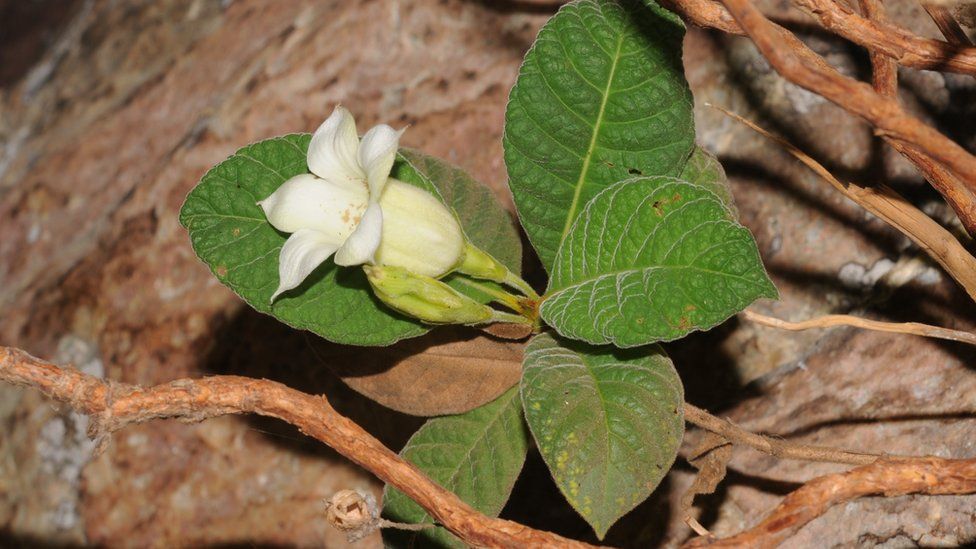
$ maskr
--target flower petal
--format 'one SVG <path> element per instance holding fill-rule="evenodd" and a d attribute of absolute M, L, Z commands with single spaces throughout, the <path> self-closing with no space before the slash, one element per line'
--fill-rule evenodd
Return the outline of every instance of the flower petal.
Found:
<path fill-rule="evenodd" d="M 281 250 L 279 257 L 279 285 L 271 298 L 272 303 L 281 293 L 297 287 L 320 265 L 324 262 L 340 247 L 341 243 L 323 233 L 309 229 L 302 229 L 292 234 L 286 241 Z"/>
<path fill-rule="evenodd" d="M 336 254 L 335 260 L 336 264 L 344 266 L 358 265 L 373 262 L 375 252 L 379 246 L 382 234 L 383 217 L 382 210 L 379 204 L 374 202 L 370 204 L 355 230 L 348 238 Z"/>
<path fill-rule="evenodd" d="M 347 109 L 337 106 L 331 114 L 314 133 L 308 148 L 307 161 L 309 170 L 318 177 L 332 181 L 345 181 L 365 178 L 366 174 L 360 166 L 356 155 L 360 145 L 354 118 Z"/>
<path fill-rule="evenodd" d="M 399 138 L 405 130 L 398 131 L 387 125 L 379 125 L 372 128 L 364 135 L 358 152 L 360 164 L 365 171 L 368 182 L 371 202 L 378 201 L 391 171 L 397 153 Z"/>
<path fill-rule="evenodd" d="M 368 193 L 360 181 L 333 182 L 320 179 L 310 174 L 303 174 L 294 177 L 282 184 L 272 195 L 257 204 L 262 207 L 270 223 L 280 231 L 293 233 L 301 229 L 314 229 L 332 237 L 341 244 L 354 230 L 359 219 L 367 205 Z"/>

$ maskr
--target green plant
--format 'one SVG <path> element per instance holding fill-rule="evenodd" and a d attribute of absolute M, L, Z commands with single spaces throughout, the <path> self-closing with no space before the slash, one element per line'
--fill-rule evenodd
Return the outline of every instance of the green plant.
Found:
<path fill-rule="evenodd" d="M 521 384 L 489 403 L 461 415 L 432 418 L 409 442 L 402 455 L 482 512 L 497 515 L 509 496 L 533 438 L 562 493 L 601 538 L 617 519 L 648 497 L 673 464 L 684 430 L 682 384 L 665 352 L 657 344 L 716 326 L 757 299 L 777 297 L 750 232 L 740 224 L 720 164 L 695 143 L 691 93 L 681 67 L 682 20 L 654 3 L 623 0 L 581 0 L 565 6 L 539 33 L 510 95 L 504 138 L 505 159 L 519 219 L 550 280 L 540 296 L 520 276 L 522 250 L 518 234 L 488 190 L 456 168 L 415 151 L 395 149 L 399 134 L 386 126 L 371 129 L 361 144 L 339 109 L 314 136 L 299 134 L 265 140 L 245 147 L 207 173 L 186 200 L 181 215 L 196 252 L 218 279 L 258 310 L 337 343 L 379 347 L 422 335 L 440 324 L 514 324 L 534 333 L 526 345 Z M 432 521 L 422 509 L 397 491 L 388 492 L 383 514 L 402 522 Z M 390 189 L 403 184 L 420 191 L 408 208 L 387 204 Z M 431 217 L 441 219 L 392 252 L 383 247 Z M 423 537 L 449 546 L 460 542 L 444 529 L 395 534 Z M 287 199 L 276 193 L 286 184 L 311 188 Z M 457 218 L 439 216 L 423 197 L 433 197 Z M 286 200 L 294 200 L 292 218 L 274 208 Z M 323 224 L 305 210 L 322 205 Z"/>

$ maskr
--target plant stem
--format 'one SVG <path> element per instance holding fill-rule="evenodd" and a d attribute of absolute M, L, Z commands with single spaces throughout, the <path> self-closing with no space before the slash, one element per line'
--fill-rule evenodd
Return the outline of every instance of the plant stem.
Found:
<path fill-rule="evenodd" d="M 539 300 L 540 297 L 531 286 L 520 277 L 510 271 L 506 271 L 506 277 L 503 283 L 517 289 L 527 297 L 533 300 Z"/>
<path fill-rule="evenodd" d="M 501 290 L 492 287 L 472 280 L 465 277 L 458 277 L 455 279 L 468 286 L 493 297 L 493 301 L 510 309 L 522 315 L 525 311 L 518 297 Z"/>
<path fill-rule="evenodd" d="M 863 465 L 872 463 L 884 456 L 877 454 L 855 452 L 834 448 L 793 443 L 747 431 L 727 420 L 716 417 L 701 409 L 685 402 L 684 413 L 686 421 L 722 437 L 735 444 L 743 444 L 764 453 L 782 458 L 821 462 Z M 886 459 L 904 459 L 903 457 L 887 455 Z"/>
<path fill-rule="evenodd" d="M 349 419 L 339 414 L 324 395 L 305 394 L 273 381 L 235 376 L 214 376 L 201 379 L 184 379 L 152 387 L 139 387 L 97 378 L 73 369 L 64 369 L 33 357 L 18 349 L 0 346 L 0 383 L 32 387 L 80 412 L 91 416 L 97 451 L 106 449 L 111 433 L 129 425 L 159 418 L 191 418 L 195 421 L 231 414 L 250 413 L 277 418 L 297 427 L 309 436 L 321 441 L 419 504 L 435 522 L 444 526 L 469 546 L 482 547 L 564 547 L 572 549 L 593 548 L 594 546 L 502 519 L 486 516 L 432 480 Z"/>
<path fill-rule="evenodd" d="M 497 282 L 515 288 L 532 300 L 538 300 L 539 296 L 530 285 L 521 278 L 513 273 L 509 268 L 487 253 L 468 242 L 465 248 L 462 261 L 456 268 L 456 272 L 475 278 Z"/>

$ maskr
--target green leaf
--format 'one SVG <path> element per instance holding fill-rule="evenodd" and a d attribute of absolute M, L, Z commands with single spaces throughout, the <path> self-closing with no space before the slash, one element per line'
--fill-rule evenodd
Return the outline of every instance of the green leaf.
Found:
<path fill-rule="evenodd" d="M 181 211 L 180 221 L 188 230 L 195 253 L 209 266 L 216 277 L 258 311 L 270 314 L 290 326 L 311 331 L 331 341 L 347 344 L 381 346 L 426 333 L 429 328 L 388 308 L 374 298 L 364 274 L 360 268 L 339 268 L 330 260 L 317 269 L 298 289 L 270 303 L 270 297 L 277 285 L 279 252 L 288 235 L 274 230 L 256 203 L 268 196 L 290 177 L 307 172 L 306 153 L 310 138 L 309 134 L 295 134 L 266 140 L 245 147 L 209 171 L 189 194 Z M 486 189 L 472 179 L 440 165 L 445 179 L 436 184 L 463 206 L 474 195 L 486 200 L 483 209 L 490 213 L 474 216 L 468 209 L 458 212 L 463 227 L 473 242 L 495 238 L 513 248 L 511 254 L 521 254 L 516 236 L 506 238 L 504 227 L 488 227 L 490 219 L 498 225 L 507 224 L 510 232 L 515 233 L 502 208 Z M 406 165 L 406 157 L 400 157 L 393 169 L 408 182 L 427 188 L 420 181 L 426 172 Z M 424 163 L 433 165 L 436 161 L 426 159 Z"/>
<path fill-rule="evenodd" d="M 524 463 L 528 445 L 528 432 L 522 417 L 518 389 L 514 386 L 492 402 L 464 414 L 431 419 L 414 434 L 401 452 L 403 457 L 418 467 L 437 483 L 456 494 L 463 500 L 486 515 L 497 516 L 504 506 Z M 462 542 L 445 529 L 438 527 L 415 532 L 384 530 L 384 537 L 390 545 L 397 547 L 465 547 Z M 432 523 L 433 519 L 418 505 L 401 492 L 388 486 L 384 496 L 384 516 L 392 521 L 410 523 Z"/>
<path fill-rule="evenodd" d="M 696 146 L 692 154 L 678 178 L 685 181 L 705 186 L 719 197 L 722 202 L 738 217 L 732 193 L 727 181 L 727 176 L 722 166 L 714 156 L 699 146 Z"/>
<path fill-rule="evenodd" d="M 582 0 L 565 5 L 544 27 L 527 55 L 508 103 L 503 143 L 511 187 L 521 221 L 544 266 L 551 272 L 558 248 L 586 203 L 604 188 L 635 175 L 679 175 L 695 143 L 691 93 L 682 71 L 681 50 L 684 26 L 676 16 L 653 3 L 647 7 L 638 1 Z"/>
<path fill-rule="evenodd" d="M 523 406 L 530 429 L 558 487 L 569 502 L 587 521 L 601 539 L 616 521 L 649 496 L 667 473 L 675 459 L 684 432 L 682 384 L 669 358 L 658 346 L 626 351 L 607 347 L 597 348 L 578 342 L 563 341 L 544 333 L 531 340 L 526 348 L 521 386 Z"/>
<path fill-rule="evenodd" d="M 622 348 L 679 338 L 691 331 L 711 328 L 741 310 L 759 297 L 776 297 L 778 293 L 764 270 L 753 236 L 734 220 L 734 214 L 709 187 L 668 177 L 635 178 L 610 187 L 592 200 L 577 220 L 559 253 L 548 291 L 541 306 L 542 318 L 564 336 L 597 344 L 612 343 Z"/>

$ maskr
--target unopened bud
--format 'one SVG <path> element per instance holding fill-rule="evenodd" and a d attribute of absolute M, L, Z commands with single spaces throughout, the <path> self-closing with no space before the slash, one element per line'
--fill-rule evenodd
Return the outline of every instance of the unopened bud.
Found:
<path fill-rule="evenodd" d="M 406 315 L 434 324 L 477 324 L 486 322 L 492 319 L 494 315 L 493 309 L 461 294 L 442 281 L 410 271 L 401 267 L 364 265 L 364 270 L 376 296 L 390 307 Z"/>
<path fill-rule="evenodd" d="M 490 255 L 469 243 L 465 246 L 463 259 L 461 265 L 457 268 L 458 272 L 477 278 L 489 280 L 501 283 L 505 282 L 510 273 L 507 268 Z"/>
<path fill-rule="evenodd" d="M 402 267 L 415 273 L 438 278 L 454 270 L 460 261 L 464 249 L 465 239 L 459 224 L 453 213 L 437 198 L 426 191 L 414 186 L 391 178 L 387 183 L 380 202 L 383 213 L 382 239 L 375 255 L 376 263 L 382 265 Z"/>

